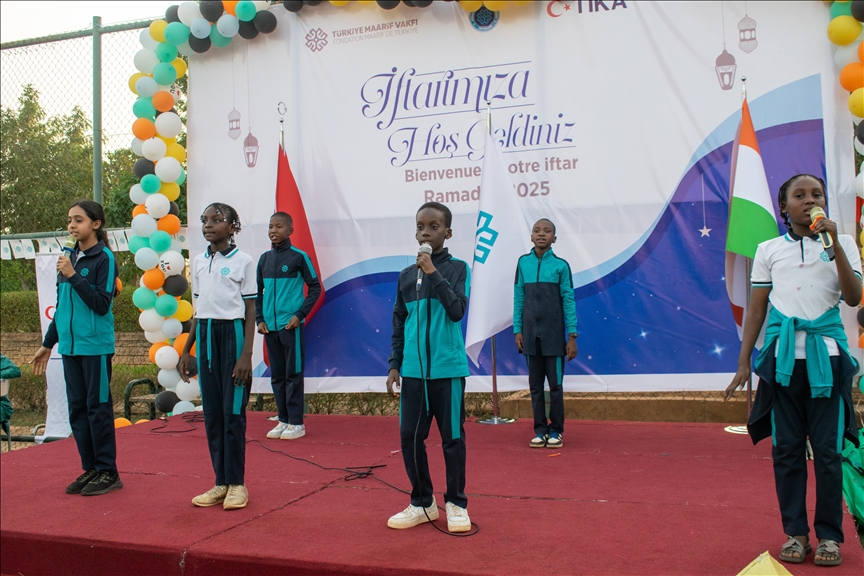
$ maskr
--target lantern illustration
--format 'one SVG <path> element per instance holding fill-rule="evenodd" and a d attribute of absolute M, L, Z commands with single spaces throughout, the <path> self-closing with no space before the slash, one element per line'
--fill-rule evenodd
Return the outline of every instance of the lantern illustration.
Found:
<path fill-rule="evenodd" d="M 735 58 L 725 50 L 725 43 L 723 51 L 717 58 L 715 64 L 715 69 L 721 89 L 725 90 L 729 90 L 733 87 L 735 78 L 736 64 Z"/>
<path fill-rule="evenodd" d="M 749 54 L 758 47 L 758 41 L 756 38 L 756 21 L 745 14 L 745 17 L 738 23 L 739 37 L 739 49 Z"/>
<path fill-rule="evenodd" d="M 251 127 L 250 132 L 244 140 L 244 157 L 246 164 L 250 169 L 256 166 L 259 147 L 257 138 L 251 134 Z"/>
<path fill-rule="evenodd" d="M 228 134 L 231 139 L 236 140 L 241 133 L 240 121 L 241 115 L 236 109 L 232 109 L 228 116 L 228 123 L 229 127 Z"/>

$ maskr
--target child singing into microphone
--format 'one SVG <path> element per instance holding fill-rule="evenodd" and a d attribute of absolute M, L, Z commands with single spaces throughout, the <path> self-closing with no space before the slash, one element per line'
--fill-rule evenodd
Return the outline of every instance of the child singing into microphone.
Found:
<path fill-rule="evenodd" d="M 826 206 L 825 182 L 815 176 L 798 173 L 780 187 L 778 202 L 789 232 L 783 236 L 759 244 L 753 264 L 751 303 L 747 313 L 737 371 L 725 394 L 726 400 L 749 380 L 750 358 L 770 302 L 764 345 L 754 365 L 760 381 L 748 428 L 754 443 L 771 435 L 775 483 L 784 531 L 788 538 L 781 548 L 779 558 L 785 562 L 802 563 L 813 548 L 810 543 L 806 503 L 807 470 L 805 448 L 808 436 L 813 450 L 816 485 L 815 533 L 819 541 L 814 557 L 814 564 L 833 567 L 843 562 L 838 545 L 843 542 L 842 521 L 842 447 L 844 435 L 857 445 L 857 429 L 851 399 L 851 382 L 859 367 L 849 352 L 839 308 L 841 298 L 849 306 L 857 306 L 862 299 L 861 264 L 853 237 L 838 234 L 836 223 L 824 217 L 814 221 L 810 211 Z M 833 241 L 834 260 L 822 244 L 829 239 Z"/>

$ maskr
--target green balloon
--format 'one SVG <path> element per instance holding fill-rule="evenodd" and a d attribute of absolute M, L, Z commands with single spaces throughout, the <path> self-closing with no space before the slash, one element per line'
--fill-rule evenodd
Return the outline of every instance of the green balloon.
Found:
<path fill-rule="evenodd" d="M 186 180 L 186 171 L 181 166 L 181 173 L 179 178 L 175 181 L 178 186 L 182 185 Z"/>
<path fill-rule="evenodd" d="M 172 64 L 165 62 L 161 62 L 160 64 L 156 65 L 153 71 L 153 79 L 160 85 L 169 85 L 175 81 L 177 77 L 177 71 Z"/>
<path fill-rule="evenodd" d="M 133 114 L 138 118 L 146 118 L 151 120 L 155 120 L 156 110 L 152 103 L 152 98 L 142 98 L 137 99 L 133 106 Z"/>
<path fill-rule="evenodd" d="M 145 287 L 139 287 L 133 294 L 132 298 L 135 306 L 143 310 L 153 308 L 157 300 L 157 296 L 155 292 Z"/>
<path fill-rule="evenodd" d="M 254 3 L 252 1 L 244 0 L 237 3 L 235 7 L 235 14 L 238 20 L 247 22 L 253 20 L 256 14 L 257 10 Z"/>
<path fill-rule="evenodd" d="M 179 46 L 188 40 L 190 33 L 190 28 L 181 22 L 171 22 L 166 27 L 164 31 L 166 42 L 175 46 Z"/>
<path fill-rule="evenodd" d="M 851 16 L 851 2 L 839 2 L 835 1 L 831 6 L 829 10 L 830 12 L 831 20 L 839 16 L 844 15 Z"/>
<path fill-rule="evenodd" d="M 149 247 L 149 242 L 148 238 L 136 235 L 133 235 L 129 240 L 128 244 L 130 252 L 134 255 L 140 249 L 145 247 Z"/>
<path fill-rule="evenodd" d="M 176 46 L 173 45 L 166 42 L 164 42 L 157 45 L 155 52 L 160 61 L 164 63 L 169 63 L 176 59 L 178 52 Z"/>
<path fill-rule="evenodd" d="M 149 246 L 158 253 L 166 252 L 172 245 L 172 238 L 168 233 L 161 230 L 158 230 L 149 236 Z"/>
<path fill-rule="evenodd" d="M 212 44 L 217 47 L 225 47 L 229 45 L 232 39 L 224 36 L 219 33 L 216 26 L 212 26 L 210 34 L 210 39 Z"/>
<path fill-rule="evenodd" d="M 176 313 L 178 308 L 178 303 L 174 296 L 166 294 L 165 295 L 158 297 L 155 302 L 154 308 L 158 314 L 164 317 L 169 317 Z"/>
<path fill-rule="evenodd" d="M 140 184 L 143 191 L 149 194 L 155 193 L 160 190 L 162 183 L 160 179 L 154 174 L 146 174 L 141 180 Z"/>

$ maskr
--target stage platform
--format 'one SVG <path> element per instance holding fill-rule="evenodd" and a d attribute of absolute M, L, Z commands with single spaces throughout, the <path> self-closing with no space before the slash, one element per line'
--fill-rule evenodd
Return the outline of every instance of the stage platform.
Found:
<path fill-rule="evenodd" d="M 64 486 L 80 473 L 75 446 L 69 439 L 0 456 L 0 572 L 5 575 L 80 574 L 164 575 L 435 574 L 545 574 L 734 575 L 766 549 L 775 557 L 784 539 L 774 493 L 769 441 L 753 447 L 748 436 L 726 433 L 720 424 L 697 424 L 568 421 L 562 450 L 529 449 L 532 427 L 528 419 L 498 427 L 466 422 L 468 450 L 467 490 L 471 519 L 481 527 L 478 534 L 465 538 L 450 537 L 425 524 L 402 532 L 386 528 L 387 517 L 408 505 L 407 496 L 370 477 L 347 481 L 342 470 L 324 470 L 267 450 L 255 441 L 247 444 L 247 483 L 251 500 L 245 509 L 227 512 L 218 507 L 195 509 L 189 499 L 213 486 L 213 479 L 202 424 L 192 431 L 180 417 L 172 417 L 161 433 L 151 432 L 161 421 L 118 429 L 118 463 L 125 488 L 100 497 L 66 496 Z M 265 413 L 249 412 L 248 438 L 328 467 L 378 465 L 374 476 L 405 489 L 408 485 L 399 450 L 397 417 L 308 416 L 306 437 L 293 441 L 263 439 L 272 424 Z M 812 554 L 804 565 L 785 565 L 794 574 L 862 574 L 864 559 L 849 514 L 845 515 L 844 565 L 827 571 L 812 564 Z M 430 464 L 439 504 L 443 505 L 444 468 L 437 431 L 429 439 Z M 443 512 L 437 524 L 447 529 Z M 812 520 L 813 489 L 808 502 Z"/>

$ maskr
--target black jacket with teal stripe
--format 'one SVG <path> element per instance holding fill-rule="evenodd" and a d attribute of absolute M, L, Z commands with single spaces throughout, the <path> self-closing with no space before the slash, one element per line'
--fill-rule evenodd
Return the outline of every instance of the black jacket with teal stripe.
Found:
<path fill-rule="evenodd" d="M 416 289 L 417 269 L 416 264 L 402 270 L 398 280 L 396 301 L 394 305 L 392 347 L 389 362 L 389 369 L 401 369 L 402 377 L 425 379 L 456 378 L 469 376 L 461 321 L 466 311 L 470 286 L 470 270 L 465 262 L 452 257 L 446 248 L 430 257 L 437 271 L 428 276 L 424 276 L 419 293 Z"/>
<path fill-rule="evenodd" d="M 296 315 L 302 323 L 311 311 L 321 294 L 321 285 L 310 259 L 306 253 L 294 247 L 289 240 L 261 255 L 257 268 L 257 278 L 258 294 L 256 300 L 256 325 L 265 322 L 269 331 L 281 330 L 286 327 L 292 316 Z M 308 293 L 304 296 L 304 282 L 308 287 Z"/>
<path fill-rule="evenodd" d="M 523 333 L 523 352 L 528 355 L 536 355 L 536 339 L 540 339 L 543 356 L 564 356 L 567 334 L 577 334 L 577 322 L 571 270 L 568 263 L 555 255 L 550 247 L 541 258 L 537 257 L 534 250 L 519 258 L 515 277 L 513 330 L 515 334 Z"/>
<path fill-rule="evenodd" d="M 115 353 L 114 320 L 112 309 L 118 271 L 113 254 L 100 240 L 95 246 L 72 257 L 75 273 L 70 279 L 58 273 L 57 300 L 54 317 L 46 333 L 43 344 L 48 349 L 59 343 L 58 351 L 62 355 L 73 355 L 94 356 Z"/>

